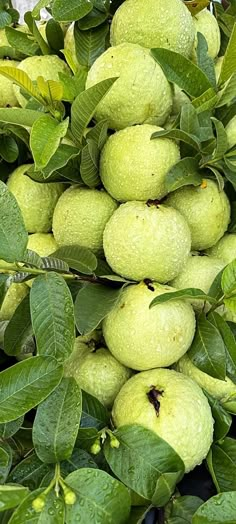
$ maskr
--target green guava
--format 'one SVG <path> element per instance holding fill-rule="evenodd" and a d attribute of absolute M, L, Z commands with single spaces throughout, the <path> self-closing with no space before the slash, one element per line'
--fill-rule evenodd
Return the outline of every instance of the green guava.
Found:
<path fill-rule="evenodd" d="M 217 84 L 220 76 L 220 75 L 223 62 L 224 58 L 224 56 L 222 56 L 216 59 L 218 60 L 215 63 L 215 72 L 216 78 Z"/>
<path fill-rule="evenodd" d="M 165 369 L 154 369 L 139 373 L 129 379 L 121 389 L 115 400 L 112 412 L 113 420 L 116 427 L 120 427 L 127 424 L 139 424 L 153 431 L 170 445 L 178 454 L 184 462 L 186 473 L 200 464 L 207 455 L 213 440 L 213 420 L 209 404 L 200 387 L 188 377 L 173 370 Z"/>
<path fill-rule="evenodd" d="M 225 266 L 224 261 L 214 257 L 192 255 L 188 259 L 180 274 L 169 284 L 178 289 L 191 288 L 196 288 L 200 289 L 207 294 L 213 282 L 217 275 Z M 205 302 L 198 300 L 191 301 L 194 309 L 198 310 L 202 308 Z"/>
<path fill-rule="evenodd" d="M 101 101 L 96 109 L 95 116 L 96 120 L 108 120 L 109 128 L 119 130 L 132 125 L 147 123 L 155 125 L 162 125 L 166 120 L 170 113 L 172 105 L 172 93 L 171 88 L 161 68 L 153 58 L 148 50 L 143 48 L 138 45 L 126 43 L 115 47 L 110 47 L 97 59 L 89 70 L 86 85 L 87 89 L 108 78 L 114 77 L 118 77 L 109 91 Z"/>
<path fill-rule="evenodd" d="M 117 132 L 109 137 L 102 151 L 100 162 L 100 175 L 103 183 L 109 194 L 119 201 L 158 199 L 163 198 L 167 192 L 165 186 L 165 177 L 168 171 L 180 158 L 180 153 L 179 148 L 174 141 L 167 138 L 158 138 L 151 140 L 152 134 L 162 129 L 148 124 L 144 124 L 125 128 Z"/>
<path fill-rule="evenodd" d="M 217 21 L 215 17 L 208 9 L 204 9 L 197 14 L 193 18 L 196 34 L 194 47 L 196 51 L 198 41 L 197 38 L 197 32 L 202 33 L 206 40 L 208 45 L 208 53 L 211 58 L 215 59 L 219 53 L 221 41 L 220 29 Z"/>
<path fill-rule="evenodd" d="M 103 334 L 108 348 L 117 360 L 128 367 L 137 370 L 144 370 L 159 367 L 169 366 L 175 362 L 190 348 L 195 332 L 195 317 L 191 304 L 182 300 L 175 300 L 160 304 L 150 309 L 149 305 L 155 297 L 167 292 L 175 291 L 174 288 L 153 283 L 142 282 L 137 285 L 131 285 L 124 289 L 118 301 L 111 311 L 103 321 Z"/>
<path fill-rule="evenodd" d="M 93 189 L 82 188 L 75 186 L 66 190 L 59 200 L 56 206 L 53 217 L 53 231 L 56 242 L 59 246 L 66 245 L 77 244 L 90 249 L 96 252 L 101 252 L 103 244 L 103 233 L 105 226 L 117 207 L 117 203 L 104 191 Z"/>
<path fill-rule="evenodd" d="M 30 166 L 28 165 L 22 165 L 14 170 L 10 176 L 7 183 L 8 188 L 15 197 L 21 210 L 26 229 L 30 233 L 40 232 L 45 233 L 51 230 L 53 212 L 58 199 L 64 190 L 63 184 L 57 183 L 39 183 L 29 178 L 26 173 Z"/>
<path fill-rule="evenodd" d="M 132 201 L 121 205 L 115 212 L 105 227 L 103 238 L 103 245 L 106 259 L 113 271 L 129 279 L 138 281 L 147 278 L 163 283 L 170 281 L 177 276 L 186 262 L 190 252 L 191 238 L 189 228 L 183 216 L 176 210 L 163 204 L 159 204 L 155 201 L 140 202 Z"/>
<path fill-rule="evenodd" d="M 216 257 L 223 260 L 226 264 L 228 264 L 233 261 L 236 257 L 236 234 L 232 234 L 226 233 L 214 246 L 206 251 L 207 254 L 211 257 Z"/>
<path fill-rule="evenodd" d="M 27 249 L 31 250 L 35 252 L 41 257 L 47 257 L 55 251 L 57 250 L 58 246 L 52 234 L 40 233 L 34 233 L 36 234 L 29 235 L 28 240 Z M 31 287 L 34 279 L 30 279 L 25 283 L 30 287 Z"/>
<path fill-rule="evenodd" d="M 70 70 L 66 63 L 57 56 L 55 55 L 42 55 L 38 56 L 32 56 L 28 57 L 21 62 L 18 67 L 28 75 L 32 81 L 36 81 L 39 76 L 42 76 L 46 80 L 50 80 L 59 81 L 59 77 L 58 73 L 72 74 Z M 23 108 L 27 104 L 27 100 L 22 93 L 20 87 L 14 84 L 14 92 L 19 103 Z"/>
<path fill-rule="evenodd" d="M 23 283 L 12 283 L 7 291 L 1 307 L 0 310 L 0 321 L 6 320 L 10 320 L 18 306 L 26 295 L 27 295 L 29 291 L 27 285 Z"/>
<path fill-rule="evenodd" d="M 172 109 L 171 113 L 172 117 L 173 115 L 177 116 L 181 111 L 182 107 L 186 104 L 190 104 L 191 102 L 189 98 L 185 92 L 175 84 L 174 87 L 174 92 Z"/>
<path fill-rule="evenodd" d="M 227 196 L 224 191 L 220 191 L 217 183 L 211 180 L 205 180 L 202 185 L 196 187 L 190 186 L 186 186 L 175 191 L 166 198 L 166 203 L 179 211 L 185 218 L 190 228 L 192 240 L 192 250 L 203 250 L 213 246 L 223 235 L 227 229 L 230 219 L 230 204 Z"/>
<path fill-rule="evenodd" d="M 236 145 L 236 114 L 229 122 L 226 126 L 225 129 L 227 134 L 228 144 L 228 148 L 230 149 L 234 146 Z"/>
<path fill-rule="evenodd" d="M 116 360 L 106 348 L 102 347 L 100 343 L 93 339 L 93 334 L 86 342 L 82 336 L 76 338 L 74 349 L 70 357 L 64 362 L 64 372 L 65 376 L 73 376 L 83 390 L 97 398 L 103 404 L 107 407 L 112 407 L 115 398 L 123 385 L 131 375 L 131 371 Z"/>
<path fill-rule="evenodd" d="M 0 107 L 10 107 L 8 106 L 14 107 L 19 105 L 16 97 L 14 92 L 13 85 L 14 85 L 12 81 L 6 78 L 2 75 L 0 75 Z M 19 63 L 13 60 L 0 60 L 0 67 L 5 67 L 3 66 L 12 67 L 17 67 Z"/>
<path fill-rule="evenodd" d="M 144 0 L 126 0 L 119 8 L 116 12 L 113 18 L 111 28 L 111 45 L 117 45 L 126 42 L 135 43 L 147 48 L 158 48 L 163 47 L 187 56 L 191 54 L 194 41 L 194 24 L 190 12 L 181 0 Z"/>

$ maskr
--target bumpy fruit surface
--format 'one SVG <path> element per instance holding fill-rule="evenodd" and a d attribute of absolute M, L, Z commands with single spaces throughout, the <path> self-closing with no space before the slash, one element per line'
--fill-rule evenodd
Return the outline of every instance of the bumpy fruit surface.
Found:
<path fill-rule="evenodd" d="M 187 472 L 202 462 L 209 450 L 213 439 L 213 420 L 209 404 L 200 387 L 188 377 L 173 370 L 163 369 L 154 369 L 136 375 L 127 381 L 119 393 L 114 404 L 112 414 L 115 426 L 119 427 L 128 424 L 139 424 L 153 431 L 171 445 L 183 460 Z"/>
<path fill-rule="evenodd" d="M 140 284 L 127 287 L 122 293 L 119 300 L 103 322 L 103 333 L 108 347 L 114 357 L 128 367 L 138 370 L 144 370 L 159 367 L 169 366 L 178 360 L 178 355 L 183 355 L 189 348 L 192 342 L 195 330 L 195 318 L 193 310 L 190 304 L 181 300 L 174 300 L 149 308 L 151 302 L 155 297 L 167 292 L 174 291 L 173 288 L 152 283 L 149 285 L 142 282 Z"/>
<path fill-rule="evenodd" d="M 22 165 L 15 170 L 10 176 L 7 183 L 8 189 L 12 192 L 16 199 L 21 210 L 26 229 L 30 233 L 42 232 L 45 233 L 51 230 L 53 212 L 58 199 L 64 189 L 63 184 L 57 183 L 38 183 L 26 175 L 29 165 Z"/>
<path fill-rule="evenodd" d="M 216 182 L 207 179 L 201 186 L 196 187 L 190 186 L 186 186 L 170 194 L 166 200 L 167 204 L 178 210 L 185 218 L 189 226 L 191 233 L 193 250 L 202 250 L 213 246 L 224 234 L 227 229 L 230 219 L 230 206 L 228 198 L 224 191 L 220 191 Z"/>
<path fill-rule="evenodd" d="M 111 28 L 111 42 L 113 46 L 125 42 L 135 43 L 147 48 L 156 48 L 163 47 L 182 54 L 186 56 L 190 56 L 194 41 L 194 26 L 192 18 L 189 11 L 181 0 L 149 0 L 126 0 L 119 8 L 114 15 Z"/>
<path fill-rule="evenodd" d="M 13 82 L 2 75 L 0 75 L 0 107 L 10 107 L 8 106 L 14 107 L 19 105 L 13 89 Z M 0 67 L 17 67 L 19 63 L 20 62 L 5 60 L 0 60 Z"/>
<path fill-rule="evenodd" d="M 35 252 L 40 256 L 42 257 L 46 257 L 50 255 L 52 253 L 57 250 L 58 247 L 56 242 L 52 234 L 36 233 L 35 234 L 29 235 L 27 247 L 27 249 L 31 250 Z"/>
<path fill-rule="evenodd" d="M 121 205 L 113 215 L 107 224 L 104 233 L 103 243 L 105 255 L 108 263 L 115 272 L 127 278 L 138 281 L 147 278 L 163 283 L 172 280 L 181 270 L 186 261 L 190 251 L 191 240 L 189 228 L 183 216 L 177 210 L 165 205 L 159 205 L 154 202 L 144 202 L 132 201 Z"/>
<path fill-rule="evenodd" d="M 118 130 L 136 124 L 150 123 L 156 125 L 162 125 L 170 114 L 172 103 L 172 95 L 171 88 L 162 70 L 149 53 L 149 51 L 135 44 L 127 44 L 129 43 L 109 48 L 97 59 L 89 70 L 86 85 L 87 89 L 108 78 L 114 77 L 118 77 L 112 87 L 99 104 L 95 113 L 95 118 L 99 121 L 104 119 L 108 120 L 110 128 Z"/>
<path fill-rule="evenodd" d="M 18 306 L 24 298 L 28 293 L 28 287 L 26 284 L 22 283 L 12 283 L 9 288 L 6 294 L 1 307 L 0 310 L 0 320 L 10 320 Z"/>
<path fill-rule="evenodd" d="M 110 136 L 103 149 L 100 162 L 100 175 L 103 183 L 109 194 L 119 201 L 158 199 L 163 197 L 166 193 L 165 182 L 165 177 L 168 171 L 180 158 L 180 154 L 179 149 L 175 142 L 166 138 L 156 138 L 151 140 L 152 134 L 161 130 L 161 128 L 147 124 L 129 127 Z"/>
<path fill-rule="evenodd" d="M 64 245 L 78 244 L 91 249 L 96 252 L 101 252 L 103 243 L 103 232 L 106 224 L 118 206 L 115 201 L 104 191 L 100 191 L 93 189 L 88 189 L 75 187 L 71 187 L 62 195 L 57 204 L 53 217 L 53 231 L 55 239 L 59 246 Z"/>
<path fill-rule="evenodd" d="M 77 337 L 74 349 L 70 357 L 64 364 L 65 372 L 65 376 L 73 376 L 79 384 L 81 388 L 95 397 L 103 404 L 108 407 L 111 407 L 115 398 L 123 385 L 131 375 L 131 371 L 115 359 L 107 349 L 103 347 L 93 348 L 91 339 L 88 343 L 83 342 L 83 337 Z"/>
<path fill-rule="evenodd" d="M 236 114 L 229 122 L 226 127 L 225 129 L 227 134 L 228 143 L 228 147 L 229 149 L 236 145 Z"/>
<path fill-rule="evenodd" d="M 216 58 L 219 52 L 220 48 L 221 38 L 219 26 L 217 21 L 213 14 L 209 10 L 205 9 L 196 14 L 193 18 L 195 26 L 196 33 L 195 42 L 195 50 L 197 46 L 197 32 L 202 33 L 206 40 L 208 45 L 208 53 L 211 58 Z"/>
<path fill-rule="evenodd" d="M 223 260 L 226 264 L 228 264 L 233 261 L 236 257 L 236 234 L 230 234 L 226 233 L 214 246 L 206 251 L 209 256 L 212 257 L 216 257 Z"/>

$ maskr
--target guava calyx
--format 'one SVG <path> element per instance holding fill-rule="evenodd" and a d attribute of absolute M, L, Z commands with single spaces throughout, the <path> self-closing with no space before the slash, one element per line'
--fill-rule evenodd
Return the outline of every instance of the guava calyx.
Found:
<path fill-rule="evenodd" d="M 151 199 L 147 200 L 146 204 L 148 207 L 155 206 L 156 208 L 160 207 L 158 206 L 161 205 L 161 200 L 156 199 L 154 200 Z"/>
<path fill-rule="evenodd" d="M 145 278 L 144 283 L 150 291 L 154 292 L 155 290 L 155 288 L 154 288 L 152 280 L 148 279 L 146 279 Z"/>
<path fill-rule="evenodd" d="M 159 400 L 157 399 L 162 396 L 164 391 L 162 390 L 157 390 L 155 386 L 151 386 L 151 388 L 147 395 L 149 402 L 154 406 L 156 413 L 157 416 L 159 416 L 160 406 L 161 405 Z"/>

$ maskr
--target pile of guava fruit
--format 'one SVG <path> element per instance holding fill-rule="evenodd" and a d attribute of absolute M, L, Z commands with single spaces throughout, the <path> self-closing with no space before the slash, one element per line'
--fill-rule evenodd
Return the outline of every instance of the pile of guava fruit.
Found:
<path fill-rule="evenodd" d="M 0 524 L 236 524 L 236 1 L 195 0 L 39 0 L 32 11 L 24 13 L 24 25 L 19 25 L 19 14 L 9 0 L 0 1 Z M 43 22 L 39 14 L 45 8 L 49 19 Z"/>

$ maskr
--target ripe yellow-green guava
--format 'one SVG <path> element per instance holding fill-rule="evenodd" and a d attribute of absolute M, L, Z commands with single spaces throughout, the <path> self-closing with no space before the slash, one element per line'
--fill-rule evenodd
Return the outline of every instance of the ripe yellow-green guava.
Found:
<path fill-rule="evenodd" d="M 129 279 L 138 281 L 147 278 L 163 283 L 170 281 L 177 276 L 186 262 L 190 252 L 191 238 L 189 228 L 185 219 L 179 212 L 168 206 L 151 201 L 144 202 L 132 201 L 121 205 L 115 212 L 105 227 L 103 238 L 103 245 L 106 259 L 113 271 Z"/>
<path fill-rule="evenodd" d="M 112 415 L 115 426 L 120 427 L 127 424 L 139 424 L 153 431 L 171 445 L 184 462 L 186 473 L 193 469 L 203 461 L 209 451 L 213 438 L 213 420 L 209 404 L 200 387 L 192 380 L 184 375 L 173 370 L 165 369 L 155 369 L 142 372 L 129 379 L 121 389 L 114 403 Z"/>
<path fill-rule="evenodd" d="M 116 209 L 118 204 L 104 191 L 100 191 L 95 189 L 80 188 L 75 186 L 66 190 L 59 200 L 56 206 L 53 217 L 53 231 L 56 242 L 59 246 L 66 245 L 77 244 L 89 248 L 95 252 L 101 252 L 103 244 L 103 232 L 106 224 Z"/>
<path fill-rule="evenodd" d="M 119 201 L 158 199 L 163 198 L 167 192 L 165 186 L 165 177 L 168 171 L 180 158 L 180 153 L 179 148 L 174 141 L 167 138 L 158 138 L 151 140 L 152 134 L 163 129 L 158 127 L 146 124 L 128 127 L 117 132 L 109 137 L 102 151 L 100 162 L 100 175 L 103 183 L 109 194 Z"/>
<path fill-rule="evenodd" d="M 25 72 L 31 79 L 33 81 L 37 80 L 38 77 L 41 76 L 46 80 L 50 80 L 59 81 L 59 72 L 69 74 L 71 74 L 70 70 L 66 63 L 57 56 L 55 55 L 41 55 L 39 56 L 30 56 L 25 59 L 19 64 L 18 68 Z M 27 100 L 22 93 L 20 87 L 14 84 L 14 92 L 19 103 L 23 108 L 27 104 Z"/>
<path fill-rule="evenodd" d="M 67 30 L 66 33 L 64 41 L 64 48 L 65 50 L 70 52 L 72 58 L 75 65 L 79 65 L 77 58 L 76 51 L 74 35 L 74 23 L 72 23 Z"/>
<path fill-rule="evenodd" d="M 135 43 L 147 48 L 156 48 L 163 47 L 187 56 L 191 54 L 194 41 L 194 24 L 190 12 L 181 0 L 126 0 L 119 8 L 116 12 L 113 18 L 111 28 L 111 45 L 117 45 L 126 42 Z"/>
<path fill-rule="evenodd" d="M 0 310 L 0 321 L 6 320 L 10 320 L 18 306 L 24 298 L 28 293 L 29 292 L 28 287 L 26 284 L 22 283 L 12 283 L 7 291 L 1 307 Z"/>
<path fill-rule="evenodd" d="M 8 180 L 7 184 L 8 188 L 15 197 L 21 210 L 26 229 L 30 233 L 42 232 L 45 233 L 51 230 L 53 212 L 58 199 L 64 190 L 63 184 L 57 183 L 39 183 L 29 178 L 26 173 L 30 166 L 28 165 L 23 165 L 14 170 Z"/>
<path fill-rule="evenodd" d="M 206 180 L 201 185 L 196 187 L 190 186 L 186 186 L 171 193 L 167 198 L 166 203 L 179 211 L 185 218 L 190 228 L 192 241 L 192 250 L 203 250 L 213 246 L 223 235 L 227 229 L 230 219 L 230 206 L 228 198 L 224 191 L 220 191 L 217 183 L 211 180 Z"/>
<path fill-rule="evenodd" d="M 2 75 L 0 75 L 0 107 L 5 107 L 10 106 L 12 107 L 19 106 L 18 101 L 15 95 L 13 87 L 13 82 Z M 20 63 L 19 62 L 12 60 L 0 60 L 0 67 L 5 67 L 3 66 L 12 67 L 16 67 Z"/>
<path fill-rule="evenodd" d="M 233 261 L 236 257 L 236 234 L 232 234 L 226 233 L 213 247 L 205 251 L 211 257 L 216 257 L 223 260 L 226 264 L 228 264 Z"/>
<path fill-rule="evenodd" d="M 216 81 L 218 82 L 220 75 L 223 62 L 224 56 L 217 58 L 217 61 L 215 63 L 215 67 Z"/>
<path fill-rule="evenodd" d="M 34 233 L 36 234 L 29 235 L 28 240 L 27 249 L 31 250 L 35 252 L 41 257 L 46 257 L 53 253 L 53 252 L 57 250 L 58 246 L 52 234 L 48 233 Z M 32 279 L 28 281 L 25 283 L 30 287 L 31 287 L 34 279 Z"/>
<path fill-rule="evenodd" d="M 200 289 L 207 294 L 214 280 L 217 275 L 225 266 L 224 261 L 218 258 L 214 258 L 209 256 L 203 256 L 191 255 L 188 259 L 183 269 L 175 279 L 171 283 L 172 286 L 178 289 L 191 288 L 196 288 Z M 191 301 L 194 308 L 198 310 L 202 308 L 205 302 L 198 300 Z"/>
<path fill-rule="evenodd" d="M 219 400 L 223 402 L 227 401 L 228 397 L 232 395 L 236 395 L 236 385 L 227 376 L 225 380 L 220 380 L 210 376 L 199 369 L 193 364 L 186 353 L 179 361 L 176 365 L 176 369 L 180 372 L 189 377 L 196 382 L 199 386 L 207 391 L 211 395 Z"/>
<path fill-rule="evenodd" d="M 228 148 L 230 149 L 234 146 L 236 145 L 236 114 L 229 122 L 226 126 L 225 130 L 226 130 L 228 142 Z"/>
<path fill-rule="evenodd" d="M 142 282 L 137 285 L 131 285 L 124 289 L 117 303 L 103 321 L 103 333 L 107 346 L 116 359 L 128 367 L 137 370 L 144 370 L 153 368 L 169 366 L 178 360 L 178 356 L 186 353 L 192 342 L 195 330 L 195 317 L 191 304 L 182 300 L 175 300 L 160 304 L 150 309 L 149 305 L 155 297 L 167 292 L 176 291 L 172 288 L 154 283 L 149 284 Z"/>
<path fill-rule="evenodd" d="M 112 406 L 115 398 L 123 385 L 131 375 L 131 370 L 125 367 L 113 357 L 109 351 L 95 340 L 93 340 L 93 333 L 88 340 L 81 336 L 76 338 L 74 349 L 70 357 L 64 362 L 64 372 L 65 376 L 73 376 L 83 390 L 97 398 L 103 404 L 108 407 Z"/>
<path fill-rule="evenodd" d="M 162 125 L 166 120 L 170 113 L 172 105 L 172 93 L 171 88 L 162 70 L 152 57 L 149 51 L 135 44 L 124 43 L 108 49 L 97 59 L 89 70 L 86 85 L 87 89 L 108 78 L 114 77 L 118 77 L 109 91 L 101 101 L 98 106 L 95 113 L 95 118 L 99 121 L 104 119 L 108 120 L 109 127 L 116 130 L 122 129 L 131 125 L 138 124 L 149 123 L 155 125 Z"/>
<path fill-rule="evenodd" d="M 211 58 L 216 58 L 220 50 L 221 38 L 219 26 L 217 21 L 213 14 L 207 9 L 204 9 L 197 14 L 193 17 L 196 34 L 194 47 L 196 51 L 197 43 L 197 32 L 202 33 L 206 40 L 208 45 L 208 53 Z"/>

